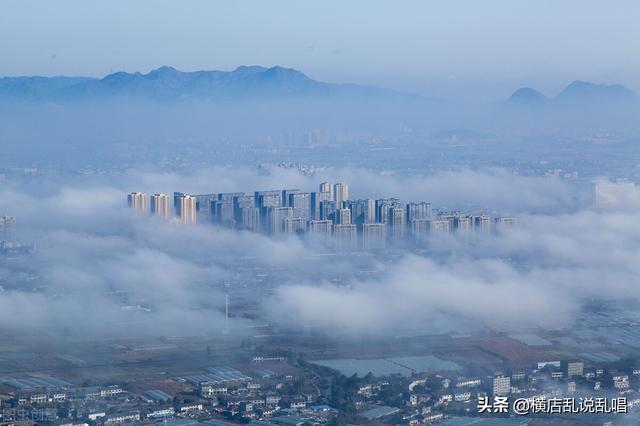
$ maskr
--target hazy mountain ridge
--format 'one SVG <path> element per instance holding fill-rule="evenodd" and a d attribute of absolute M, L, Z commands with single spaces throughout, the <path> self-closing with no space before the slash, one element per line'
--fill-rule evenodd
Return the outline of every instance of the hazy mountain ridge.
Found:
<path fill-rule="evenodd" d="M 48 100 L 65 101 L 90 101 L 111 98 L 135 98 L 153 100 L 207 100 L 211 101 L 268 97 L 322 97 L 326 98 L 339 97 L 380 97 L 402 99 L 420 99 L 421 97 L 386 89 L 348 84 L 334 84 L 317 81 L 294 69 L 277 66 L 269 68 L 258 66 L 241 66 L 230 72 L 220 71 L 205 71 L 183 72 L 167 66 L 163 66 L 146 74 L 122 72 L 112 73 L 101 79 L 94 78 L 46 77 L 20 77 L 0 79 L 0 99 Z"/>
<path fill-rule="evenodd" d="M 540 92 L 534 89 L 528 87 L 524 87 L 518 89 L 512 94 L 508 100 L 509 103 L 518 104 L 523 104 L 536 105 L 544 102 L 548 102 L 550 99 Z"/>
<path fill-rule="evenodd" d="M 519 88 L 513 93 L 507 101 L 507 104 L 523 106 L 539 106 L 554 105 L 558 106 L 599 104 L 603 105 L 625 103 L 640 103 L 640 96 L 631 90 L 621 85 L 612 85 L 598 84 L 577 80 L 569 84 L 559 93 L 554 97 L 548 97 L 536 90 L 528 87 Z"/>
<path fill-rule="evenodd" d="M 353 84 L 337 84 L 318 81 L 295 69 L 278 66 L 269 67 L 255 66 L 240 66 L 232 71 L 204 71 L 184 72 L 168 66 L 160 67 L 145 74 L 138 72 L 114 72 L 102 78 L 78 77 L 10 77 L 0 78 L 0 100 L 11 101 L 101 101 L 107 99 L 134 99 L 164 101 L 189 100 L 221 101 L 257 99 L 265 98 L 272 99 L 310 98 L 323 99 L 372 99 L 406 101 L 411 100 L 434 101 L 430 98 L 387 89 Z M 518 88 L 507 101 L 507 105 L 523 107 L 545 107 L 550 106 L 573 109 L 589 104 L 640 103 L 640 96 L 622 85 L 605 85 L 575 80 L 553 98 L 529 87 Z"/>
<path fill-rule="evenodd" d="M 0 98 L 35 100 L 46 98 L 50 96 L 54 93 L 62 91 L 72 86 L 84 83 L 93 79 L 86 77 L 68 77 L 64 76 L 52 77 L 41 77 L 37 76 L 29 77 L 8 77 L 0 78 Z"/>

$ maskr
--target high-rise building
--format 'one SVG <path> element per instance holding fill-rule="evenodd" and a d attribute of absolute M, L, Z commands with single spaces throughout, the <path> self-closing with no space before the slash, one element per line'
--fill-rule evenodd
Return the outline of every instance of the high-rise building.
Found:
<path fill-rule="evenodd" d="M 334 186 L 334 200 L 336 204 L 336 207 L 341 207 L 341 203 L 349 199 L 349 189 L 347 183 L 336 183 Z"/>
<path fill-rule="evenodd" d="M 257 232 L 260 230 L 260 212 L 258 208 L 254 207 L 245 207 L 240 209 L 239 210 L 239 214 L 236 218 L 236 225 L 241 229 Z"/>
<path fill-rule="evenodd" d="M 411 235 L 414 240 L 419 240 L 428 238 L 430 233 L 431 219 L 413 219 L 411 222 Z"/>
<path fill-rule="evenodd" d="M 290 195 L 295 194 L 302 191 L 299 190 L 301 189 L 285 189 L 281 191 L 281 206 L 284 207 L 291 207 L 289 203 L 290 199 L 289 198 Z"/>
<path fill-rule="evenodd" d="M 12 241 L 14 238 L 14 234 L 15 230 L 16 222 L 15 218 L 5 215 L 0 218 L 0 241 Z"/>
<path fill-rule="evenodd" d="M 255 191 L 255 200 L 256 206 L 260 212 L 260 224 L 263 232 L 269 233 L 269 226 L 267 218 L 268 212 L 268 208 L 273 207 L 281 207 L 281 191 L 275 190 L 271 191 Z"/>
<path fill-rule="evenodd" d="M 281 207 L 281 191 L 277 190 L 272 190 L 270 191 L 257 191 L 254 193 L 256 205 L 260 209 L 268 207 Z"/>
<path fill-rule="evenodd" d="M 288 194 L 288 207 L 293 208 L 293 216 L 297 218 L 302 218 L 306 220 L 311 220 L 310 203 L 310 194 L 305 192 L 297 192 Z"/>
<path fill-rule="evenodd" d="M 179 201 L 182 196 L 187 195 L 181 192 L 174 192 L 173 195 L 173 207 L 176 212 L 176 216 L 177 214 Z"/>
<path fill-rule="evenodd" d="M 335 202 L 333 201 L 322 201 L 320 204 L 320 220 L 334 220 L 336 208 Z"/>
<path fill-rule="evenodd" d="M 347 208 L 341 208 L 335 211 L 335 219 L 336 224 L 345 225 L 350 225 L 351 223 L 351 210 Z"/>
<path fill-rule="evenodd" d="M 456 231 L 461 233 L 470 232 L 472 229 L 472 221 L 470 216 L 462 215 L 457 215 L 454 220 L 455 227 Z"/>
<path fill-rule="evenodd" d="M 308 233 L 313 237 L 325 241 L 329 240 L 333 233 L 333 222 L 330 220 L 313 220 L 308 222 Z"/>
<path fill-rule="evenodd" d="M 452 212 L 443 212 L 437 215 L 438 220 L 446 220 L 449 224 L 449 231 L 453 231 L 455 228 L 455 222 L 458 215 L 458 213 Z"/>
<path fill-rule="evenodd" d="M 219 193 L 217 199 L 220 201 L 227 202 L 231 202 L 233 203 L 234 198 L 239 197 L 246 195 L 242 192 L 235 192 L 233 193 Z"/>
<path fill-rule="evenodd" d="M 375 200 L 376 216 L 376 222 L 388 224 L 389 220 L 388 218 L 389 214 L 389 209 L 394 208 L 402 207 L 402 204 L 400 200 L 395 198 L 390 198 L 388 199 L 379 199 Z"/>
<path fill-rule="evenodd" d="M 357 247 L 357 238 L 356 225 L 352 224 L 335 224 L 334 227 L 334 236 L 336 244 L 340 252 L 347 252 L 354 251 Z"/>
<path fill-rule="evenodd" d="M 333 185 L 329 182 L 324 182 L 319 185 L 319 192 L 322 193 L 328 193 L 329 195 L 330 200 L 334 200 L 333 187 Z"/>
<path fill-rule="evenodd" d="M 255 196 L 251 195 L 240 195 L 242 196 L 237 196 L 233 198 L 234 209 L 235 208 L 257 207 L 256 206 L 255 201 Z"/>
<path fill-rule="evenodd" d="M 379 249 L 384 248 L 385 244 L 386 236 L 386 224 L 382 223 L 364 223 L 363 226 L 363 232 L 362 236 L 363 240 L 363 249 L 368 250 Z"/>
<path fill-rule="evenodd" d="M 350 200 L 344 203 L 346 208 L 351 209 L 351 220 L 354 224 L 358 225 L 358 229 L 361 230 L 364 223 L 371 223 L 375 222 L 375 201 L 372 199 L 364 199 L 362 200 Z"/>
<path fill-rule="evenodd" d="M 406 205 L 407 220 L 407 224 L 411 224 L 414 219 L 426 219 L 430 218 L 431 214 L 431 207 L 430 203 L 424 202 L 413 202 Z"/>
<path fill-rule="evenodd" d="M 245 196 L 238 196 L 233 198 L 233 213 L 236 226 L 240 229 L 250 230 L 256 232 L 259 230 L 260 220 L 260 215 L 259 210 L 255 205 L 255 196 Z"/>
<path fill-rule="evenodd" d="M 195 224 L 197 219 L 196 198 L 190 195 L 183 194 L 173 200 L 177 201 L 176 211 L 179 221 L 184 224 Z"/>
<path fill-rule="evenodd" d="M 321 202 L 326 201 L 333 201 L 332 193 L 328 192 L 312 192 L 310 195 L 310 215 L 312 220 L 320 220 L 320 206 Z"/>
<path fill-rule="evenodd" d="M 451 232 L 451 222 L 447 219 L 430 219 L 429 222 L 429 234 L 447 233 Z"/>
<path fill-rule="evenodd" d="M 144 213 L 148 212 L 148 199 L 146 194 L 141 192 L 133 192 L 128 195 L 127 199 L 129 207 L 130 207 L 136 210 Z"/>
<path fill-rule="evenodd" d="M 269 235 L 277 235 L 282 234 L 286 231 L 285 226 L 285 219 L 291 219 L 293 216 L 293 209 L 289 207 L 266 207 L 266 217 L 267 231 Z"/>
<path fill-rule="evenodd" d="M 198 195 L 193 195 L 196 199 L 196 209 L 198 213 L 198 217 L 207 218 L 206 220 L 211 220 L 209 218 L 211 214 L 210 209 L 211 201 L 218 200 L 218 194 L 200 194 Z"/>
<path fill-rule="evenodd" d="M 236 192 L 232 193 L 219 193 L 217 201 L 211 203 L 211 213 L 213 222 L 231 228 L 235 228 L 236 224 L 235 215 L 235 199 L 245 196 L 243 192 Z"/>
<path fill-rule="evenodd" d="M 162 218 L 167 219 L 171 216 L 171 208 L 169 198 L 167 194 L 158 193 L 151 196 L 150 201 L 150 206 L 151 214 Z"/>
<path fill-rule="evenodd" d="M 394 207 L 389 209 L 388 223 L 389 227 L 389 236 L 391 240 L 396 241 L 400 241 L 404 236 L 406 226 L 405 221 L 405 209 L 402 207 Z"/>
<path fill-rule="evenodd" d="M 486 215 L 481 215 L 479 216 L 475 216 L 473 219 L 473 225 L 475 230 L 482 232 L 490 232 L 491 230 L 491 220 L 490 216 Z"/>
<path fill-rule="evenodd" d="M 220 225 L 232 228 L 235 227 L 234 205 L 233 201 L 233 197 L 220 197 L 219 195 L 219 199 L 211 202 L 210 206 L 211 218 L 212 222 Z"/>
<path fill-rule="evenodd" d="M 437 234 L 442 234 L 449 233 L 451 229 L 449 220 L 443 219 L 414 219 L 411 224 L 412 237 L 417 240 L 421 239 L 425 239 Z"/>
<path fill-rule="evenodd" d="M 289 218 L 284 218 L 284 232 L 289 235 L 298 234 L 302 234 L 306 232 L 307 226 L 307 221 L 302 218 L 293 217 Z"/>

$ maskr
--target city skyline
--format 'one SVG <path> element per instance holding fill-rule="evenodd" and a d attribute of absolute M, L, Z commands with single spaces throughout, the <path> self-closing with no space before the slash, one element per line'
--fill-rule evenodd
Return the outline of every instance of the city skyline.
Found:
<path fill-rule="evenodd" d="M 152 203 L 149 207 L 147 193 L 133 192 L 127 195 L 128 204 L 130 208 L 149 215 L 174 220 L 185 225 L 204 224 L 217 225 L 234 229 L 263 233 L 273 237 L 306 234 L 310 237 L 326 243 L 332 241 L 340 251 L 383 249 L 389 241 L 392 245 L 411 240 L 415 242 L 442 234 L 476 231 L 486 232 L 505 226 L 516 226 L 516 218 L 508 216 L 491 217 L 483 213 L 474 214 L 436 210 L 432 213 L 431 204 L 425 201 L 404 203 L 397 198 L 377 199 L 349 199 L 347 183 L 321 182 L 317 192 L 305 192 L 298 189 L 288 189 L 257 191 L 252 195 L 247 195 L 243 192 L 228 193 L 192 194 L 173 192 L 173 209 L 155 209 L 153 200 L 162 199 L 168 203 L 169 195 L 160 193 L 152 196 Z"/>

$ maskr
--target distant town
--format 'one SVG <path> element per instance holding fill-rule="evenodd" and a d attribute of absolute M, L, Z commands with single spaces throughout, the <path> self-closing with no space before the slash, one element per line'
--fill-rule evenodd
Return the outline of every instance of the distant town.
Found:
<path fill-rule="evenodd" d="M 108 379 L 88 378 L 82 383 L 71 383 L 66 378 L 69 374 L 102 365 L 69 354 L 47 359 L 50 365 L 57 364 L 62 378 L 46 374 L 0 376 L 1 423 L 6 424 L 96 425 L 143 424 L 232 426 L 247 423 L 253 426 L 281 426 L 371 424 L 398 424 L 415 426 L 424 424 L 473 425 L 484 418 L 493 424 L 517 425 L 535 418 L 544 425 L 567 419 L 587 418 L 605 425 L 608 418 L 626 414 L 640 403 L 637 387 L 640 383 L 640 366 L 623 361 L 608 369 L 577 359 L 550 356 L 531 346 L 544 347 L 552 344 L 530 334 L 495 338 L 485 341 L 501 348 L 482 351 L 466 344 L 466 348 L 487 361 L 498 352 L 508 357 L 509 368 L 490 373 L 491 367 L 479 370 L 430 355 L 411 355 L 341 359 L 309 360 L 303 355 L 290 352 L 273 353 L 247 350 L 230 365 L 214 365 L 219 356 L 208 347 L 199 354 L 186 354 L 182 345 L 175 342 L 154 345 L 113 348 L 131 376 Z M 411 340 L 414 344 L 421 342 L 443 348 L 443 339 L 424 338 Z M 140 355 L 157 360 L 141 363 L 144 369 L 136 372 L 135 361 Z M 184 361 L 174 361 L 167 371 L 161 369 L 172 357 L 186 355 Z M 38 355 L 22 354 L 21 364 L 34 363 Z M 461 347 L 455 357 L 459 360 L 469 356 Z M 486 348 L 479 338 L 474 344 Z"/>

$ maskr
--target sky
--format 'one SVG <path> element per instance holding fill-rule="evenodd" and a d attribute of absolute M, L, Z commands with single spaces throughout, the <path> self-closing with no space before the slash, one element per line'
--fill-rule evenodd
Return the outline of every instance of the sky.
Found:
<path fill-rule="evenodd" d="M 120 70 L 145 72 L 162 65 L 170 65 L 182 70 L 220 69 L 229 71 L 240 65 L 255 64 L 294 67 L 319 80 L 376 85 L 443 98 L 485 100 L 502 99 L 520 86 L 532 86 L 552 96 L 575 79 L 622 84 L 640 90 L 640 29 L 636 21 L 640 13 L 640 3 L 634 0 L 607 2 L 588 0 L 553 1 L 465 0 L 436 1 L 410 0 L 399 2 L 371 0 L 278 1 L 156 0 L 116 0 L 88 2 L 84 0 L 37 1 L 31 0 L 0 0 L 0 75 L 75 75 L 100 76 Z"/>

